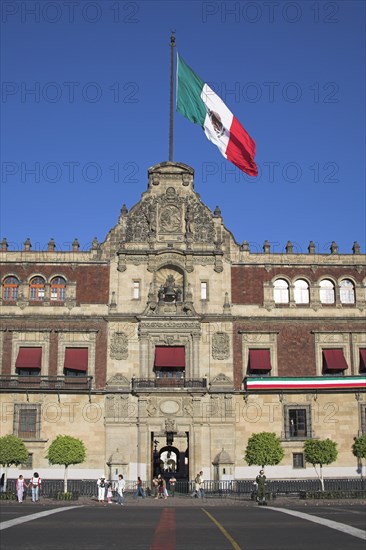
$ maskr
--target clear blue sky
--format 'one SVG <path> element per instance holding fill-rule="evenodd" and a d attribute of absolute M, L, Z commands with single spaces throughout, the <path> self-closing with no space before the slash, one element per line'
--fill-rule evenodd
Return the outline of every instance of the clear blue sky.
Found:
<path fill-rule="evenodd" d="M 261 250 L 265 238 L 271 242 L 273 251 L 281 252 L 289 238 L 298 250 L 306 252 L 310 239 L 316 243 L 318 252 L 328 252 L 331 240 L 338 242 L 341 253 L 350 253 L 356 239 L 365 253 L 365 3 L 361 1 L 312 1 L 191 2 L 127 1 L 2 1 L 2 13 L 1 238 L 6 236 L 12 247 L 20 248 L 29 236 L 35 249 L 43 249 L 51 236 L 62 250 L 77 236 L 82 247 L 88 247 L 95 235 L 101 242 L 116 221 L 123 202 L 130 210 L 147 188 L 147 168 L 168 159 L 170 30 L 175 28 L 178 52 L 200 77 L 214 88 L 257 143 L 258 178 L 246 176 L 224 159 L 199 128 L 175 113 L 174 159 L 195 168 L 195 190 L 212 210 L 219 204 L 225 223 L 238 241 L 249 240 L 253 250 Z"/>

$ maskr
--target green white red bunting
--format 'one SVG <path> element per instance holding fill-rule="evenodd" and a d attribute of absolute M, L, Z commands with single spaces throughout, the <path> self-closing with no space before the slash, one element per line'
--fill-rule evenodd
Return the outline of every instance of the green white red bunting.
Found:
<path fill-rule="evenodd" d="M 252 176 L 258 176 L 258 171 L 255 161 L 256 145 L 254 141 L 221 99 L 184 61 L 178 54 L 177 59 L 177 94 L 176 107 L 177 111 L 194 123 L 199 124 L 203 129 L 208 139 L 218 147 L 222 155 L 244 172 Z"/>
<path fill-rule="evenodd" d="M 362 389 L 366 390 L 366 376 L 335 377 L 330 377 L 283 378 L 274 378 L 269 377 L 265 378 L 250 377 L 245 380 L 245 387 L 248 392 L 255 391 L 286 390 L 284 391 L 299 390 L 357 390 Z"/>

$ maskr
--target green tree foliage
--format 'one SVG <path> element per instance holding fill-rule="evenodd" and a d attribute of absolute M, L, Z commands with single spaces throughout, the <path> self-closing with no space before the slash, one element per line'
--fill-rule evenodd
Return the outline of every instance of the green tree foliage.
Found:
<path fill-rule="evenodd" d="M 48 450 L 46 457 L 51 465 L 65 465 L 64 482 L 64 492 L 67 493 L 67 473 L 69 465 L 79 464 L 85 461 L 86 455 L 86 451 L 84 443 L 80 439 L 65 435 L 59 435 L 52 442 Z"/>
<path fill-rule="evenodd" d="M 304 451 L 305 461 L 313 465 L 321 484 L 322 492 L 324 490 L 323 466 L 333 463 L 337 458 L 338 454 L 337 447 L 337 443 L 328 438 L 324 440 L 306 440 L 304 444 Z M 317 469 L 317 465 L 319 465 L 319 472 Z"/>
<path fill-rule="evenodd" d="M 23 440 L 13 435 L 7 435 L 0 438 L 0 463 L 5 469 L 4 490 L 6 490 L 7 474 L 8 467 L 12 465 L 17 465 L 26 462 L 28 458 L 28 452 Z"/>
<path fill-rule="evenodd" d="M 254 434 L 249 438 L 244 458 L 249 465 L 258 465 L 263 467 L 267 465 L 276 465 L 280 463 L 284 455 L 284 451 L 281 445 L 280 439 L 276 435 L 275 433 L 269 432 L 263 432 Z"/>
<path fill-rule="evenodd" d="M 353 454 L 359 461 L 359 462 L 361 477 L 362 479 L 362 459 L 366 459 L 366 433 L 358 438 L 356 438 L 352 446 L 352 450 Z"/>

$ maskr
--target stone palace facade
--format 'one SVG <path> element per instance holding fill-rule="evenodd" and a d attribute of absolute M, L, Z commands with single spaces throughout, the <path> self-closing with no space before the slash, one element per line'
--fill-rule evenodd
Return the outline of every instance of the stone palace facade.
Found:
<path fill-rule="evenodd" d="M 52 238 L 46 251 L 33 251 L 28 239 L 22 251 L 10 251 L 6 239 L 1 242 L 0 260 L 1 276 L 0 386 L 1 392 L 1 434 L 15 434 L 23 439 L 29 452 L 28 463 L 8 471 L 14 477 L 20 469 L 27 477 L 35 468 L 43 478 L 62 478 L 63 468 L 51 467 L 45 457 L 49 444 L 59 433 L 81 438 L 87 447 L 86 463 L 70 468 L 69 478 L 92 479 L 103 473 L 114 479 L 121 472 L 128 481 L 140 476 L 149 482 L 158 471 L 173 472 L 178 479 L 193 479 L 197 471 L 203 470 L 205 479 L 246 479 L 254 477 L 259 467 L 248 467 L 243 458 L 249 435 L 263 431 L 275 432 L 280 438 L 286 455 L 279 466 L 266 468 L 271 478 L 314 478 L 314 467 L 304 462 L 303 447 L 305 439 L 329 437 L 338 443 L 338 460 L 324 471 L 327 477 L 358 477 L 361 468 L 351 450 L 353 439 L 366 432 L 366 283 L 365 260 L 356 241 L 350 254 L 341 254 L 333 242 L 328 254 L 318 254 L 312 241 L 306 254 L 295 253 L 289 241 L 285 253 L 272 253 L 266 241 L 260 253 L 250 251 L 247 241 L 239 245 L 224 224 L 219 207 L 212 213 L 194 190 L 194 169 L 180 163 L 164 162 L 148 169 L 148 188 L 129 212 L 124 204 L 117 222 L 100 245 L 95 238 L 88 251 L 81 251 L 76 239 L 70 251 L 58 251 Z"/>

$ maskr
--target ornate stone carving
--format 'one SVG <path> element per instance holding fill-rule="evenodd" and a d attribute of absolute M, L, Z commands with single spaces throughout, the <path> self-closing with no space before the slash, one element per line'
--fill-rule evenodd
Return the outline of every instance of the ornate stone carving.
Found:
<path fill-rule="evenodd" d="M 146 410 L 148 416 L 152 417 L 156 415 L 157 409 L 157 401 L 156 397 L 152 397 L 148 400 Z"/>
<path fill-rule="evenodd" d="M 223 373 L 220 373 L 220 374 L 213 378 L 212 382 L 211 383 L 211 387 L 215 389 L 225 387 L 225 388 L 232 387 L 233 383 L 231 379 Z"/>
<path fill-rule="evenodd" d="M 175 420 L 167 418 L 165 421 L 165 431 L 168 432 L 174 432 L 176 431 Z"/>
<path fill-rule="evenodd" d="M 162 207 L 159 219 L 159 226 L 160 232 L 169 233 L 181 232 L 182 226 L 182 217 L 180 208 L 174 205 L 170 204 Z"/>
<path fill-rule="evenodd" d="M 195 242 L 214 243 L 215 239 L 215 233 L 214 224 L 207 208 L 200 202 L 196 199 L 190 198 L 185 211 L 189 213 L 189 229 L 193 236 L 193 241 Z M 186 221 L 187 225 L 188 221 Z"/>
<path fill-rule="evenodd" d="M 110 358 L 120 360 L 128 358 L 128 339 L 127 335 L 123 332 L 114 332 L 111 338 L 110 351 Z"/>
<path fill-rule="evenodd" d="M 186 397 L 188 398 L 183 398 L 183 412 L 184 416 L 187 416 L 192 417 L 193 415 L 193 407 L 191 398 L 190 398 Z"/>
<path fill-rule="evenodd" d="M 156 204 L 155 199 L 149 198 L 143 201 L 142 201 L 133 209 L 131 211 L 128 218 L 126 232 L 126 242 L 147 242 L 149 235 L 156 233 Z"/>
<path fill-rule="evenodd" d="M 106 382 L 107 388 L 113 387 L 114 388 L 120 388 L 129 389 L 130 387 L 130 381 L 123 375 L 119 373 L 117 373 L 117 374 L 108 379 L 107 384 Z"/>
<path fill-rule="evenodd" d="M 228 334 L 223 332 L 218 332 L 213 335 L 212 344 L 212 355 L 213 359 L 222 360 L 228 359 L 230 356 L 230 340 Z"/>

